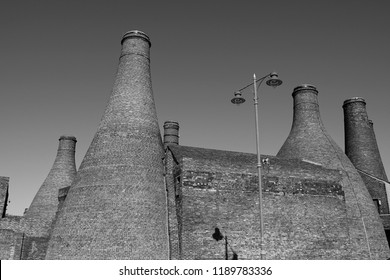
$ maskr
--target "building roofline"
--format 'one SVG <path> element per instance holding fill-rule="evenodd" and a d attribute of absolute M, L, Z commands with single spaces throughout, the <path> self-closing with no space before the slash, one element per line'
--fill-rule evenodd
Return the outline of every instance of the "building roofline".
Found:
<path fill-rule="evenodd" d="M 371 178 L 384 183 L 389 184 L 390 184 L 390 182 L 377 177 L 358 168 L 356 168 L 358 172 L 363 173 L 365 175 L 369 176 Z"/>

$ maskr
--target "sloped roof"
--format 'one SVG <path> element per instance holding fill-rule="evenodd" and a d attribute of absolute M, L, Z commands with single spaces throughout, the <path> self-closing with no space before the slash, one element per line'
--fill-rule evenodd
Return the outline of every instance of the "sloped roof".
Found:
<path fill-rule="evenodd" d="M 257 162 L 257 155 L 255 154 L 230 151 L 185 146 L 177 145 L 168 145 L 168 149 L 171 150 L 176 160 L 180 162 L 187 158 L 198 161 L 213 162 L 223 167 L 230 167 L 234 166 L 238 168 L 242 167 L 246 169 L 256 170 Z M 269 155 L 261 155 L 261 160 L 268 158 L 270 166 L 276 167 L 278 169 L 287 169 L 292 171 L 297 170 L 307 170 L 312 172 L 337 171 L 333 169 L 326 168 L 318 164 L 299 159 L 291 158 L 281 158 Z"/>

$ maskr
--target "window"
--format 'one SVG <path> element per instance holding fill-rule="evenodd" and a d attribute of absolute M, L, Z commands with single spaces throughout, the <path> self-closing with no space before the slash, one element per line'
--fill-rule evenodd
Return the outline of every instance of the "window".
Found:
<path fill-rule="evenodd" d="M 378 211 L 378 213 L 381 213 L 381 200 L 379 199 L 374 199 L 373 198 L 374 204 L 376 207 Z"/>

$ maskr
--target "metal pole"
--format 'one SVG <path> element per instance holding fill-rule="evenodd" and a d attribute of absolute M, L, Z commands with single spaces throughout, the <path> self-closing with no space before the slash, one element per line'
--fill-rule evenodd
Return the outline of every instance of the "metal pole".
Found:
<path fill-rule="evenodd" d="M 261 166 L 260 150 L 259 137 L 259 133 L 258 106 L 257 85 L 256 75 L 254 73 L 253 77 L 254 95 L 255 116 L 256 128 L 256 135 L 257 157 L 257 165 L 258 177 L 259 199 L 259 203 L 260 225 L 260 256 L 261 260 L 265 259 L 264 243 L 263 218 L 262 205 L 263 201 L 262 196 L 262 187 Z"/>
<path fill-rule="evenodd" d="M 21 261 L 23 256 L 23 252 L 24 240 L 25 235 L 23 232 L 22 237 L 21 246 L 20 255 L 20 259 Z"/>

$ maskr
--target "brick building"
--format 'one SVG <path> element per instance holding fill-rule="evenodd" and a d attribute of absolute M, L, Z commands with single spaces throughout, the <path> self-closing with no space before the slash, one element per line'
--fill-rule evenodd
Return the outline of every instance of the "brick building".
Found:
<path fill-rule="evenodd" d="M 144 32 L 131 31 L 124 34 L 118 69 L 110 99 L 91 144 L 77 173 L 74 162 L 76 138 L 62 135 L 53 166 L 29 208 L 22 217 L 6 215 L 9 178 L 0 176 L 0 204 L 2 216 L 0 220 L 0 259 L 222 259 L 226 258 L 260 259 L 259 196 L 256 155 L 244 153 L 183 146 L 179 144 L 179 124 L 173 120 L 164 123 L 163 142 L 158 124 L 150 78 L 150 39 Z M 390 257 L 389 245 L 386 236 L 390 230 L 390 216 L 386 187 L 389 183 L 384 170 L 372 125 L 368 120 L 364 100 L 360 98 L 349 99 L 344 104 L 346 135 L 346 154 L 341 150 L 326 131 L 320 117 L 317 90 L 313 85 L 301 85 L 293 90 L 294 114 L 291 132 L 276 156 L 262 155 L 263 210 L 266 259 L 386 259 Z M 224 236 L 228 242 L 216 241 Z M 220 238 L 215 238 L 218 231 Z"/>

